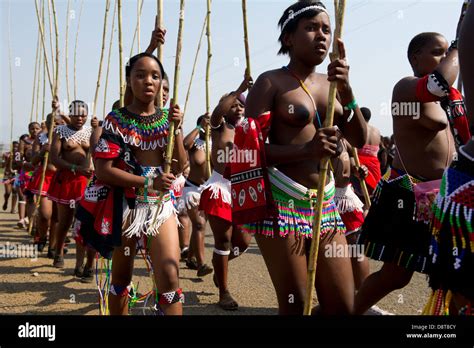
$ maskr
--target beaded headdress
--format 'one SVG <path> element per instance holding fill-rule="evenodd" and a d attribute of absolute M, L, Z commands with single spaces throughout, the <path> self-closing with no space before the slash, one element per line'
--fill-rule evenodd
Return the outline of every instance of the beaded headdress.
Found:
<path fill-rule="evenodd" d="M 310 10 L 314 10 L 324 12 L 328 14 L 327 10 L 323 7 L 319 5 L 312 5 L 303 8 L 295 12 L 291 9 L 288 13 L 288 17 L 283 23 L 281 27 L 281 32 L 283 32 L 286 26 L 289 22 L 297 17 L 303 13 L 308 11 Z"/>

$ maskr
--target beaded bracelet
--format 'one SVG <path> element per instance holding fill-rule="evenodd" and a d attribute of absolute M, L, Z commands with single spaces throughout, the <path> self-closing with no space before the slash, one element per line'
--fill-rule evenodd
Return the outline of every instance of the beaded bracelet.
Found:
<path fill-rule="evenodd" d="M 147 202 L 148 191 L 149 183 L 149 178 L 147 177 L 145 177 L 144 188 L 144 201 Z"/>
<path fill-rule="evenodd" d="M 356 109 L 358 105 L 356 100 L 355 99 L 350 102 L 350 103 L 345 106 L 344 105 L 344 110 L 356 110 Z"/>

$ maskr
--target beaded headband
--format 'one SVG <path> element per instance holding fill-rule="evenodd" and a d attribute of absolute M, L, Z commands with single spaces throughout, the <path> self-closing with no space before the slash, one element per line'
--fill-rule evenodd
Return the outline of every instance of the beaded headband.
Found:
<path fill-rule="evenodd" d="M 293 12 L 293 10 L 290 10 L 288 14 L 288 17 L 283 24 L 281 28 L 281 32 L 283 32 L 286 26 L 290 21 L 298 16 L 303 13 L 310 10 L 318 10 L 324 12 L 329 15 L 326 9 L 323 7 L 319 5 L 312 5 L 301 9 L 296 12 Z"/>

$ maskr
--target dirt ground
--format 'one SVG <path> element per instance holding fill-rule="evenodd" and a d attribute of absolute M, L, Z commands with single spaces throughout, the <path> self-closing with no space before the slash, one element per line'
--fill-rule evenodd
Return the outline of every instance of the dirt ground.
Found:
<path fill-rule="evenodd" d="M 48 259 L 45 252 L 35 259 L 29 258 L 6 258 L 0 254 L 0 314 L 55 314 L 98 315 L 98 291 L 95 282 L 88 284 L 82 283 L 72 275 L 75 259 L 75 245 L 70 243 L 69 252 L 65 257 L 65 267 L 63 271 L 52 267 L 52 260 Z M 235 312 L 225 312 L 216 305 L 218 293 L 212 281 L 212 274 L 200 279 L 194 271 L 187 269 L 184 263 L 180 263 L 180 284 L 185 294 L 184 315 L 277 315 L 277 303 L 275 293 L 263 259 L 254 240 L 246 254 L 231 262 L 229 268 L 229 289 L 241 307 Z M 392 293 L 377 305 L 384 310 L 399 315 L 420 315 L 428 296 L 429 291 L 425 275 L 415 274 L 410 284 L 403 289 Z M 0 246 L 4 247 L 8 244 L 30 244 L 33 243 L 26 230 L 17 229 L 18 215 L 10 214 L 10 205 L 6 212 L 0 211 Z M 133 282 L 139 286 L 138 292 L 147 293 L 153 287 L 141 255 L 136 257 Z M 211 264 L 213 239 L 208 227 L 206 235 L 206 263 Z M 140 305 L 133 310 L 133 314 L 140 315 L 144 313 Z M 371 261 L 371 271 L 377 270 L 381 264 Z M 0 184 L 0 196 L 2 205 L 4 186 Z"/>

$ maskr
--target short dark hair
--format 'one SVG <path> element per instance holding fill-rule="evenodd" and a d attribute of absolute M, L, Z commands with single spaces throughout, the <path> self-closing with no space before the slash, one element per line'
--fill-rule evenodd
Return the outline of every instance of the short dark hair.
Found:
<path fill-rule="evenodd" d="M 19 141 L 23 141 L 26 137 L 27 139 L 29 135 L 28 134 L 25 134 L 21 135 L 19 139 L 21 140 Z"/>
<path fill-rule="evenodd" d="M 202 120 L 202 119 L 206 116 L 203 115 L 199 116 L 197 120 L 196 125 L 199 126 Z"/>
<path fill-rule="evenodd" d="M 126 77 L 130 77 L 132 71 L 135 64 L 141 59 L 145 57 L 148 57 L 153 59 L 158 63 L 160 70 L 162 79 L 167 79 L 167 77 L 162 64 L 157 57 L 152 54 L 151 54 L 145 52 L 138 54 L 130 58 L 126 65 L 125 69 Z"/>
<path fill-rule="evenodd" d="M 429 43 L 437 37 L 443 37 L 443 35 L 439 33 L 433 32 L 424 32 L 415 36 L 410 42 L 408 47 L 407 56 L 411 64 L 411 59 L 413 55 L 417 53 L 422 49 Z"/>
<path fill-rule="evenodd" d="M 76 115 L 77 112 L 80 107 L 84 108 L 88 114 L 88 106 L 84 101 L 80 100 L 75 100 L 71 102 L 69 106 L 69 115 Z"/>
<path fill-rule="evenodd" d="M 36 125 L 40 126 L 41 125 L 37 122 L 30 122 L 28 125 L 28 129 L 32 126 Z"/>
<path fill-rule="evenodd" d="M 292 33 L 296 31 L 299 21 L 304 18 L 311 18 L 321 13 L 323 11 L 316 9 L 310 9 L 299 15 L 290 20 L 283 29 L 283 25 L 290 15 L 306 7 L 314 5 L 319 6 L 325 9 L 327 9 L 322 2 L 313 0 L 300 0 L 286 9 L 283 14 L 278 23 L 280 30 L 282 30 L 278 40 L 280 42 L 281 46 L 278 54 L 285 54 L 289 53 L 289 48 L 285 45 L 283 41 L 284 35 L 288 33 Z"/>
<path fill-rule="evenodd" d="M 13 141 L 12 144 L 15 145 L 19 145 L 19 142 L 17 141 Z"/>
<path fill-rule="evenodd" d="M 369 122 L 371 118 L 371 113 L 370 109 L 366 107 L 364 107 L 360 108 L 360 109 L 363 116 L 367 123 L 368 122 Z"/>
<path fill-rule="evenodd" d="M 114 110 L 120 108 L 120 100 L 118 100 L 114 102 L 112 106 L 112 110 Z"/>

